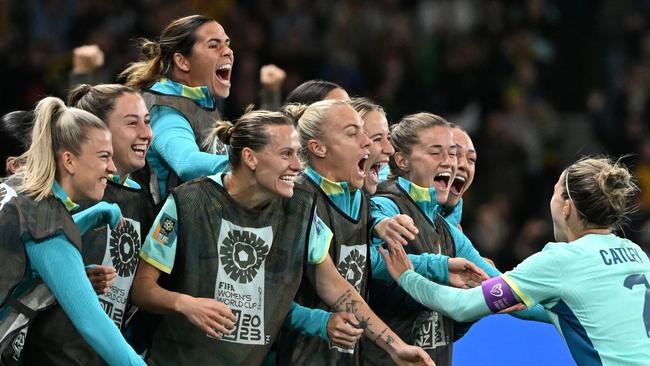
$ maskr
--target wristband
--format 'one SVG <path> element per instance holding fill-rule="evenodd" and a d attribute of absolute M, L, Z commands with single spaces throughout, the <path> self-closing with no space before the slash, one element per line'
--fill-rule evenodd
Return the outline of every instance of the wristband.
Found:
<path fill-rule="evenodd" d="M 512 306 L 518 303 L 510 287 L 500 275 L 499 277 L 495 277 L 483 282 L 481 286 L 485 300 L 490 310 L 494 313 Z"/>

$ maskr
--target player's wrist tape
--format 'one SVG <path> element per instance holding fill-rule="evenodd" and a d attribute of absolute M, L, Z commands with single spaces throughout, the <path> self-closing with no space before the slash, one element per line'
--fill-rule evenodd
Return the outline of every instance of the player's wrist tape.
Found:
<path fill-rule="evenodd" d="M 484 297 L 487 304 L 491 311 L 495 313 L 499 311 L 510 307 L 518 303 L 516 298 L 510 287 L 504 279 L 500 275 L 499 277 L 495 277 L 483 282 L 481 286 Z"/>

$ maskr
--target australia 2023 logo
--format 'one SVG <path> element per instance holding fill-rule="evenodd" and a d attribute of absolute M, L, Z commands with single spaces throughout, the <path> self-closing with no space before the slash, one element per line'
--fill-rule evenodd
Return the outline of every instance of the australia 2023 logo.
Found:
<path fill-rule="evenodd" d="M 137 230 L 129 220 L 125 220 L 124 225 L 111 231 L 110 244 L 110 253 L 113 265 L 116 271 L 120 277 L 129 277 L 135 272 L 138 262 L 138 256 L 140 249 L 140 237 Z"/>
<path fill-rule="evenodd" d="M 269 252 L 269 247 L 263 239 L 251 232 L 243 230 L 231 230 L 224 239 L 220 251 L 220 259 L 225 271 L 231 279 L 243 284 L 251 282 L 256 275 L 260 266 Z"/>
<path fill-rule="evenodd" d="M 364 276 L 366 257 L 357 249 L 352 249 L 340 263 L 338 269 L 341 274 L 357 291 L 361 291 L 361 286 Z"/>

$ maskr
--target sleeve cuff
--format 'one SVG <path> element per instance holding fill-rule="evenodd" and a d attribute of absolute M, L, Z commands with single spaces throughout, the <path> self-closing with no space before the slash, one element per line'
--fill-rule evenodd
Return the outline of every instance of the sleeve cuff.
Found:
<path fill-rule="evenodd" d="M 157 269 L 167 274 L 171 274 L 172 269 L 169 267 L 161 263 L 152 257 L 148 256 L 146 252 L 142 251 L 141 250 L 140 254 L 140 258 Z"/>
<path fill-rule="evenodd" d="M 406 271 L 401 274 L 398 280 L 400 287 L 404 287 L 405 284 L 408 283 L 410 277 L 414 275 L 415 274 L 417 273 L 410 269 L 407 269 Z"/>

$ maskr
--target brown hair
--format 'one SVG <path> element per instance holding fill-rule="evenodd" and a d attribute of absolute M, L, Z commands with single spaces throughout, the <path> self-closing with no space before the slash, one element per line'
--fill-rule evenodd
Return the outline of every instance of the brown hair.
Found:
<path fill-rule="evenodd" d="M 269 142 L 269 135 L 266 127 L 274 125 L 293 125 L 291 119 L 281 112 L 276 112 L 261 110 L 252 111 L 252 106 L 249 106 L 244 114 L 233 123 L 224 120 L 217 122 L 211 133 L 208 136 L 204 144 L 210 144 L 216 137 L 222 142 L 229 146 L 229 162 L 234 171 L 241 166 L 241 154 L 243 149 L 247 147 L 254 151 L 258 151 L 265 147 Z"/>
<path fill-rule="evenodd" d="M 401 152 L 409 156 L 412 152 L 411 147 L 419 142 L 419 133 L 423 130 L 439 126 L 449 127 L 449 123 L 443 118 L 437 115 L 430 113 L 422 112 L 405 116 L 396 124 L 392 125 L 390 129 L 390 140 L 396 152 Z M 391 173 L 389 178 L 394 179 L 398 176 L 403 176 L 407 174 L 396 165 L 394 155 L 389 158 L 389 165 Z"/>
<path fill-rule="evenodd" d="M 108 116 L 115 106 L 115 102 L 118 97 L 126 93 L 138 94 L 133 88 L 119 84 L 102 84 L 93 86 L 86 84 L 80 84 L 68 93 L 68 105 L 87 111 L 98 117 L 106 123 Z"/>
<path fill-rule="evenodd" d="M 588 227 L 613 228 L 621 223 L 634 209 L 629 206 L 630 199 L 638 189 L 634 183 L 631 173 L 618 161 L 613 163 L 609 158 L 597 157 L 584 157 L 567 168 L 564 173 L 565 177 L 563 197 L 572 200 L 579 214 Z"/>
<path fill-rule="evenodd" d="M 215 22 L 215 20 L 202 15 L 192 15 L 186 17 L 180 18 L 173 21 L 163 30 L 157 42 L 142 38 L 140 41 L 140 49 L 142 56 L 141 60 L 130 64 L 120 75 L 120 77 L 127 77 L 126 85 L 133 88 L 139 89 L 143 89 L 147 88 L 160 78 L 170 76 L 173 66 L 173 57 L 175 53 L 180 53 L 185 56 L 191 55 L 192 49 L 196 41 L 196 30 L 207 22 Z"/>

